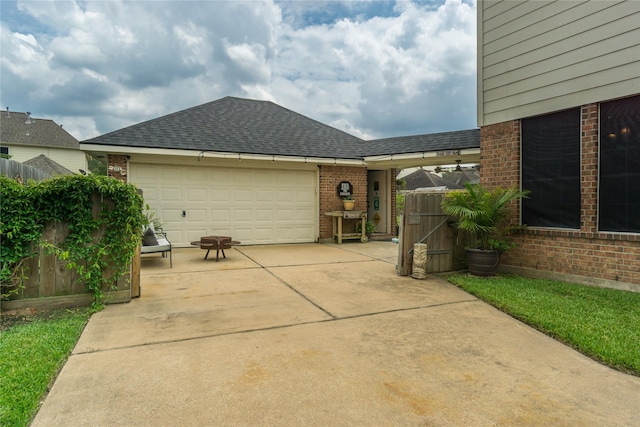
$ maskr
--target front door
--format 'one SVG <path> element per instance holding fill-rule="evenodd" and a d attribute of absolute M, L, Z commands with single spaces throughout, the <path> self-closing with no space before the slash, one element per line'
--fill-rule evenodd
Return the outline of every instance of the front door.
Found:
<path fill-rule="evenodd" d="M 368 173 L 368 220 L 375 225 L 377 233 L 388 233 L 389 216 L 388 196 L 387 192 L 388 186 L 388 171 L 382 171 L 370 170 Z"/>

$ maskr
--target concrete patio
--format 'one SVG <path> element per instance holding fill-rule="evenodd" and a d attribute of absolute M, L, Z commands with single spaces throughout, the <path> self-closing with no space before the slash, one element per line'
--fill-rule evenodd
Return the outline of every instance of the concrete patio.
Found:
<path fill-rule="evenodd" d="M 173 269 L 159 256 L 147 256 L 142 261 L 142 297 L 127 304 L 112 305 L 93 316 L 35 419 L 32 426 L 175 425 L 261 425 L 282 426 L 393 425 L 468 426 L 517 425 L 624 426 L 640 424 L 640 379 L 609 369 L 500 312 L 435 276 L 420 281 L 395 275 L 396 245 L 386 241 L 337 245 L 303 244 L 296 245 L 240 246 L 227 251 L 227 259 L 203 261 L 204 251 L 193 248 L 173 250 Z"/>

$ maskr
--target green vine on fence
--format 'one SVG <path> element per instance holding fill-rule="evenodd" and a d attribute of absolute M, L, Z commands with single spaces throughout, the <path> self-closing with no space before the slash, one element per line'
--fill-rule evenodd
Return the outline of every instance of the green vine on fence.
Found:
<path fill-rule="evenodd" d="M 129 265 L 140 244 L 140 231 L 144 222 L 143 201 L 135 186 L 105 176 L 89 175 L 74 175 L 59 177 L 37 183 L 30 181 L 24 185 L 5 177 L 0 177 L 0 283 L 2 296 L 6 296 L 9 289 L 15 290 L 23 275 L 22 268 L 23 261 L 37 253 L 40 247 L 62 259 L 67 261 L 67 267 L 73 269 L 89 291 L 95 295 L 94 305 L 101 305 L 105 288 L 114 288 L 118 279 L 128 272 Z M 60 243 L 46 242 L 42 235 L 45 224 L 50 221 L 68 224 L 69 235 Z M 96 201 L 100 209 L 93 211 Z"/>

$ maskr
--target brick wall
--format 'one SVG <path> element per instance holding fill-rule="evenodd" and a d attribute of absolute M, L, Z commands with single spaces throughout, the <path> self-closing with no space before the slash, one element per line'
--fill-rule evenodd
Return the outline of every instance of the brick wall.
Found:
<path fill-rule="evenodd" d="M 115 178 L 124 182 L 127 182 L 128 169 L 127 168 L 127 157 L 128 156 L 124 155 L 108 154 L 107 175 L 114 178 Z M 114 168 L 120 170 L 114 171 Z"/>
<path fill-rule="evenodd" d="M 362 167 L 333 166 L 323 165 L 319 165 L 319 239 L 327 239 L 332 237 L 332 218 L 325 215 L 326 212 L 337 211 L 343 211 L 342 199 L 338 196 L 337 187 L 341 181 L 349 181 L 353 186 L 354 201 L 356 201 L 354 210 L 366 211 L 367 207 L 367 169 Z M 346 233 L 347 232 L 356 230 L 345 229 Z"/>
<path fill-rule="evenodd" d="M 601 233 L 597 231 L 598 131 L 598 104 L 589 104 L 581 107 L 581 203 L 581 230 L 537 229 L 527 229 L 513 239 L 517 246 L 503 255 L 502 264 L 507 268 L 536 270 L 540 272 L 556 273 L 560 276 L 567 275 L 585 278 L 584 282 L 616 287 L 614 283 L 619 282 L 636 285 L 632 289 L 640 289 L 640 234 Z M 520 121 L 516 120 L 483 127 L 481 131 L 481 183 L 489 187 L 519 185 L 520 181 Z M 519 205 L 513 210 L 512 220 L 517 221 L 519 217 Z"/>

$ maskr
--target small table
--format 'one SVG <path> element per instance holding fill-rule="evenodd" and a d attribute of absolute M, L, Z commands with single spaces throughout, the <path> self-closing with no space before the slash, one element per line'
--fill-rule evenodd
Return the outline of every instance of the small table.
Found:
<path fill-rule="evenodd" d="M 210 250 L 216 250 L 216 262 L 219 261 L 219 252 L 222 252 L 223 257 L 226 258 L 224 251 L 224 249 L 230 249 L 234 245 L 238 245 L 242 242 L 237 241 L 233 241 L 231 237 L 227 236 L 203 236 L 199 241 L 195 241 L 190 243 L 191 245 L 198 246 L 202 249 L 206 249 L 208 251 L 205 255 L 204 260 L 206 260 L 209 254 Z"/>
<path fill-rule="evenodd" d="M 342 240 L 353 239 L 359 239 L 363 244 L 369 240 L 367 239 L 365 225 L 367 217 L 367 213 L 362 211 L 334 211 L 325 213 L 326 216 L 331 216 L 333 221 L 332 227 L 333 231 L 332 238 L 336 238 L 338 244 L 342 244 Z M 361 233 L 343 233 L 343 219 L 349 220 L 350 219 L 361 220 Z"/>

